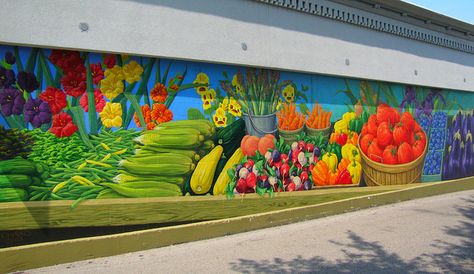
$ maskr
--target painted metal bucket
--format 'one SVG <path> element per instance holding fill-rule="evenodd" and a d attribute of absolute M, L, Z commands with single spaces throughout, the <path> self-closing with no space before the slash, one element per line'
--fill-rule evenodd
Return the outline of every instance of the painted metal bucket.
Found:
<path fill-rule="evenodd" d="M 243 118 L 245 122 L 247 134 L 254 136 L 261 137 L 267 134 L 275 135 L 277 131 L 276 113 L 271 114 L 267 115 L 254 115 L 243 113 Z"/>

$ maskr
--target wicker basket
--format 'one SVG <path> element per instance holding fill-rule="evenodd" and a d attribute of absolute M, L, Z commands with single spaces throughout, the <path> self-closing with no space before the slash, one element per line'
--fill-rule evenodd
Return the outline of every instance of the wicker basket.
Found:
<path fill-rule="evenodd" d="M 363 176 L 367 186 L 396 185 L 415 183 L 421 181 L 421 176 L 423 171 L 423 167 L 428 145 L 426 145 L 422 154 L 418 158 L 411 162 L 403 164 L 391 165 L 384 164 L 373 161 L 362 152 L 360 153 L 362 162 Z M 360 136 L 358 142 L 360 148 Z"/>
<path fill-rule="evenodd" d="M 301 132 L 302 132 L 304 128 L 304 124 L 302 127 L 296 130 L 289 131 L 278 128 L 279 136 L 284 138 L 284 142 L 287 144 L 291 145 L 293 142 L 297 141 L 297 135 Z"/>

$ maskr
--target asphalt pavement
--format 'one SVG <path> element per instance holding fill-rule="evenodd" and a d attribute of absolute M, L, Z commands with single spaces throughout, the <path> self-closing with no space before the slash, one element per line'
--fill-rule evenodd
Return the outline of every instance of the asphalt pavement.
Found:
<path fill-rule="evenodd" d="M 398 273 L 474 273 L 474 191 L 460 192 L 410 201 L 288 225 L 207 240 L 102 258 L 25 271 L 27 273 L 223 273 L 235 272 L 242 273 Z"/>

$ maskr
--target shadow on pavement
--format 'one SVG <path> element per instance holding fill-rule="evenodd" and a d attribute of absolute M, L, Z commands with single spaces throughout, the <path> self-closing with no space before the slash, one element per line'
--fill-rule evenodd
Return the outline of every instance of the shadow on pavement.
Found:
<path fill-rule="evenodd" d="M 469 205 L 464 207 L 457 207 L 457 212 L 464 216 L 464 220 L 452 226 L 447 226 L 443 229 L 447 235 L 456 237 L 459 242 L 458 244 L 449 243 L 442 239 L 440 239 L 434 242 L 433 246 L 441 250 L 441 252 L 432 254 L 425 254 L 420 257 L 423 258 L 427 258 L 443 272 L 447 271 L 457 273 L 474 273 L 474 199 L 462 199 Z"/>
<path fill-rule="evenodd" d="M 398 254 L 387 251 L 380 243 L 367 241 L 352 231 L 347 231 L 348 243 L 334 241 L 330 242 L 337 245 L 345 255 L 343 259 L 329 260 L 320 256 L 305 258 L 301 255 L 291 258 L 276 258 L 258 261 L 249 259 L 240 259 L 236 262 L 230 263 L 230 269 L 243 273 L 253 273 L 257 272 L 274 273 L 390 273 L 437 273 L 441 272 L 462 273 L 474 273 L 474 199 L 466 200 L 467 206 L 457 208 L 457 212 L 464 216 L 465 220 L 444 228 L 445 234 L 457 238 L 458 244 L 449 243 L 441 239 L 436 240 L 433 245 L 440 251 L 429 254 L 423 254 L 409 261 L 404 260 Z"/>

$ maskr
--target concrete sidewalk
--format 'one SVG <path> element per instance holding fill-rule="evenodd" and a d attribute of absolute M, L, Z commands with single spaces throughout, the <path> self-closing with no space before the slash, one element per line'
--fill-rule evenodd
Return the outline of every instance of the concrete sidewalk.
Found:
<path fill-rule="evenodd" d="M 334 273 L 395 273 L 418 272 L 474 272 L 474 190 L 404 202 L 320 219 L 213 239 L 92 260 L 78 262 L 25 271 L 27 273 L 220 273 L 233 272 L 252 273 L 256 272 L 275 273 L 311 272 Z"/>

